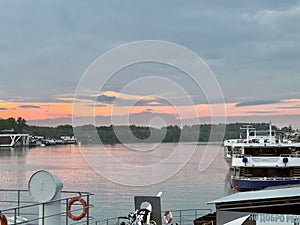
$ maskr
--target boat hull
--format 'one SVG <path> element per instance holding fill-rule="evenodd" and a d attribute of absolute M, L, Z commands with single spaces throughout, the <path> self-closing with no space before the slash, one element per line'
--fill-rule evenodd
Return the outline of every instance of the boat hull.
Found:
<path fill-rule="evenodd" d="M 235 190 L 242 191 L 260 190 L 269 187 L 276 186 L 289 185 L 293 185 L 300 184 L 300 179 L 284 179 L 280 180 L 262 179 L 250 179 L 248 180 L 246 179 L 232 178 L 231 183 L 232 181 L 232 186 Z"/>

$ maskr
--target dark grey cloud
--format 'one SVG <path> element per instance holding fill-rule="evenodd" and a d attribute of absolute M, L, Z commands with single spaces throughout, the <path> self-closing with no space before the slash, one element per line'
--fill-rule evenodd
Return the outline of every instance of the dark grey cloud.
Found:
<path fill-rule="evenodd" d="M 233 0 L 222 2 L 192 0 L 184 3 L 178 0 L 135 2 L 115 1 L 61 1 L 57 0 L 49 1 L 37 1 L 31 0 L 25 2 L 13 1 L 1 1 L 0 26 L 0 73 L 2 74 L 0 86 L 2 98 L 13 99 L 17 96 L 26 96 L 27 100 L 46 102 L 54 96 L 63 96 L 70 93 L 75 93 L 76 87 L 82 75 L 86 69 L 96 58 L 112 48 L 127 42 L 148 39 L 166 40 L 183 45 L 200 55 L 208 64 L 215 73 L 228 102 L 238 102 L 242 99 L 261 98 L 265 96 L 279 100 L 300 97 L 300 92 L 298 86 L 300 82 L 300 47 L 299 43 L 300 37 L 299 22 L 300 18 L 299 1 L 286 1 L 274 0 L 271 5 L 269 1 L 256 0 L 245 2 L 240 2 Z M 198 89 L 189 85 L 190 81 L 185 76 L 175 77 L 196 101 Z M 121 89 L 126 83 L 127 76 L 107 87 L 108 90 Z M 14 84 L 15 89 L 10 88 L 10 84 Z"/>
<path fill-rule="evenodd" d="M 1 107 L 0 109 L 1 111 L 8 110 L 7 108 L 3 108 Z"/>
<path fill-rule="evenodd" d="M 281 101 L 273 100 L 254 100 L 252 101 L 246 101 L 238 103 L 234 106 L 238 107 L 249 106 L 261 105 L 264 105 L 278 103 Z"/>
<path fill-rule="evenodd" d="M 258 111 L 254 110 L 253 111 L 249 111 L 246 113 L 250 114 L 254 114 L 252 113 L 257 114 L 267 114 L 274 115 L 272 114 L 276 113 L 280 111 L 268 111 L 256 110 Z"/>
<path fill-rule="evenodd" d="M 120 106 L 125 106 L 129 105 L 134 106 L 156 106 L 171 105 L 166 103 L 168 102 L 162 99 L 147 99 L 146 97 L 144 98 L 141 97 L 141 99 L 134 99 L 118 98 L 114 96 L 108 96 L 103 94 L 97 97 L 97 102 L 100 102 L 96 104 L 88 104 L 88 106 L 95 107 L 93 106 L 100 107 L 98 106 L 102 107 L 107 105 L 108 104 L 112 104 Z M 103 104 L 98 104 L 101 103 Z"/>
<path fill-rule="evenodd" d="M 97 102 L 108 103 L 113 103 L 116 99 L 116 97 L 112 96 L 108 96 L 103 94 L 103 95 L 98 96 L 97 98 Z"/>
<path fill-rule="evenodd" d="M 40 106 L 32 105 L 20 105 L 19 108 L 25 109 L 29 109 L 42 108 Z"/>

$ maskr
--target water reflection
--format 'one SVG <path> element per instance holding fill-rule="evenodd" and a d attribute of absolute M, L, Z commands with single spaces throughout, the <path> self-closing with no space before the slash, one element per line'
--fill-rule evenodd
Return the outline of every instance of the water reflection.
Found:
<path fill-rule="evenodd" d="M 18 148 L 10 147 L 1 147 L 0 150 L 0 157 L 15 157 L 13 156 L 23 157 L 29 150 L 29 148 L 27 147 L 16 147 Z"/>
<path fill-rule="evenodd" d="M 125 215 L 133 209 L 133 196 L 138 195 L 156 195 L 159 191 L 163 191 L 162 200 L 162 205 L 163 209 L 201 208 L 207 208 L 206 202 L 222 197 L 228 194 L 231 189 L 228 185 L 229 169 L 223 157 L 223 153 L 219 152 L 216 156 L 211 165 L 204 171 L 199 171 L 199 164 L 204 155 L 205 149 L 203 145 L 199 145 L 189 162 L 177 173 L 169 179 L 163 182 L 153 185 L 142 187 L 119 185 L 108 180 L 96 173 L 86 162 L 83 158 L 77 146 L 68 145 L 64 146 L 39 147 L 35 148 L 5 149 L 0 149 L 0 170 L 1 188 L 23 189 L 27 189 L 27 184 L 31 175 L 38 170 L 45 169 L 54 174 L 60 177 L 64 184 L 64 190 L 81 191 L 88 191 L 95 194 L 92 200 L 95 207 L 92 213 L 103 218 Z M 140 162 L 141 158 L 141 153 L 126 155 L 122 145 L 109 146 L 110 151 L 115 157 L 128 163 L 133 162 Z M 115 171 L 115 165 L 106 165 L 106 169 L 121 176 L 131 176 L 125 171 Z M 95 152 L 100 150 L 97 146 L 88 146 L 84 148 L 92 158 Z M 209 151 L 205 157 L 210 157 Z M 165 153 L 162 151 L 161 156 L 163 157 Z M 168 144 L 162 147 L 167 148 Z M 153 161 L 161 159 L 157 158 Z"/>

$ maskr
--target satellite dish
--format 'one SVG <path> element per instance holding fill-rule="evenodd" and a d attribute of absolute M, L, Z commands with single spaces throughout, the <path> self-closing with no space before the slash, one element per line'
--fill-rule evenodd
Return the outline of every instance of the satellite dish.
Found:
<path fill-rule="evenodd" d="M 28 189 L 32 197 L 38 202 L 42 203 L 50 201 L 54 199 L 57 194 L 58 193 L 62 190 L 63 186 L 62 182 L 59 178 L 44 170 L 40 170 L 33 174 L 30 179 L 28 185 Z"/>

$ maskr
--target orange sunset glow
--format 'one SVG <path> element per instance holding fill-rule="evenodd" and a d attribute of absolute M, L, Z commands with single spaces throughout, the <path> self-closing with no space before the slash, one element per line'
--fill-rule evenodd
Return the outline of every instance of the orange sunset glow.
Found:
<path fill-rule="evenodd" d="M 226 111 L 225 116 L 230 117 L 235 116 L 240 117 L 244 116 L 267 115 L 295 115 L 299 114 L 300 99 L 292 99 L 270 104 L 253 105 L 236 107 L 236 103 L 216 104 L 200 104 L 193 106 L 178 106 L 156 105 L 138 106 L 122 105 L 104 104 L 99 106 L 92 101 L 90 101 L 75 103 L 78 110 L 76 110 L 76 114 L 73 115 L 73 103 L 70 98 L 66 99 L 60 98 L 60 100 L 64 100 L 67 102 L 49 102 L 45 103 L 33 102 L 8 102 L 2 101 L 0 104 L 0 118 L 18 117 L 22 117 L 28 120 L 40 120 L 49 119 L 70 118 L 73 116 L 80 117 L 93 116 L 106 116 L 104 117 L 137 114 L 147 111 L 150 111 L 154 114 L 165 114 L 176 115 L 176 118 L 183 119 L 195 118 L 195 114 L 199 117 L 224 116 L 224 108 Z M 155 100 L 154 96 L 131 96 L 122 94 L 117 97 L 120 97 L 130 99 L 151 99 Z M 111 96 L 114 96 L 110 93 Z"/>
<path fill-rule="evenodd" d="M 0 117 L 4 119 L 11 117 L 17 118 L 18 117 L 22 117 L 26 119 L 27 120 L 41 120 L 49 118 L 55 118 L 70 117 L 72 113 L 72 107 L 73 103 L 59 103 L 51 102 L 43 103 L 29 102 L 31 103 L 25 102 L 2 102 L 0 104 L 0 108 L 2 109 L 0 112 Z"/>

